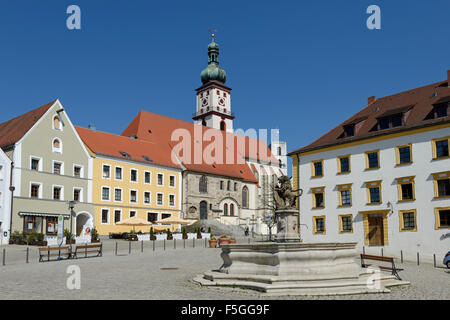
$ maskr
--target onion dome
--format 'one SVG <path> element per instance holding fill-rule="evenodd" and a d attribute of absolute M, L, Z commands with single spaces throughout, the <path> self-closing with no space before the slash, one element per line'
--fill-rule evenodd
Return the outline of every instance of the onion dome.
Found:
<path fill-rule="evenodd" d="M 204 69 L 201 73 L 201 80 L 203 84 L 213 80 L 218 81 L 222 83 L 226 83 L 226 73 L 221 67 L 220 69 L 218 60 L 219 52 L 219 46 L 214 40 L 214 34 L 212 41 L 208 46 L 208 56 L 209 58 L 208 63 L 208 67 Z"/>

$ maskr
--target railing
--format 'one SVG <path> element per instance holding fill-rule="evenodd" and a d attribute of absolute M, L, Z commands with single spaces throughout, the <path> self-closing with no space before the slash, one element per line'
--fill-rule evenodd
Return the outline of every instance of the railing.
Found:
<path fill-rule="evenodd" d="M 212 108 L 203 108 L 199 111 L 195 113 L 192 114 L 192 117 L 196 117 L 213 111 L 222 113 L 223 114 L 229 115 L 233 117 L 235 116 L 234 113 L 224 108 L 221 108 L 217 107 L 216 109 Z"/>

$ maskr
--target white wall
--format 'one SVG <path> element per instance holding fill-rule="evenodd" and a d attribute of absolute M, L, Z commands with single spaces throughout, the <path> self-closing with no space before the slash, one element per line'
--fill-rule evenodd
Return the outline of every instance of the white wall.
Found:
<path fill-rule="evenodd" d="M 4 152 L 0 148 L 0 168 L 1 166 L 0 175 L 0 219 L 1 225 L 0 244 L 7 244 L 9 239 L 10 231 L 11 203 L 11 193 L 9 189 L 10 185 L 10 181 L 11 163 L 10 159 L 6 156 Z M 5 237 L 5 232 L 7 233 Z"/>
<path fill-rule="evenodd" d="M 435 230 L 435 218 L 434 207 L 450 207 L 450 199 L 434 199 L 433 173 L 450 170 L 450 159 L 432 160 L 432 139 L 450 136 L 450 128 L 444 128 L 380 141 L 303 156 L 299 160 L 300 187 L 305 191 L 300 199 L 301 236 L 306 242 L 357 241 L 360 249 L 364 244 L 363 216 L 358 211 L 381 210 L 389 209 L 386 203 L 391 202 L 394 211 L 388 215 L 388 246 L 384 247 L 384 252 L 398 256 L 401 250 L 415 257 L 417 251 L 431 257 L 434 252 L 440 260 L 442 255 L 450 249 L 450 237 L 444 238 L 445 235 L 450 235 L 450 229 Z M 398 202 L 397 178 L 415 175 L 415 201 L 409 202 Z M 366 205 L 367 199 L 365 181 L 382 180 L 382 204 L 376 205 Z M 417 209 L 417 231 L 400 231 L 399 210 Z M 339 208 L 338 192 L 335 185 L 352 183 L 352 206 L 348 208 Z M 404 145 L 412 143 L 412 164 L 403 166 L 396 166 L 396 146 Z M 365 171 L 365 152 L 380 149 L 380 169 Z M 311 188 L 325 186 L 325 209 L 313 209 L 313 199 Z M 347 234 L 340 234 L 338 216 L 342 214 L 353 214 L 353 233 Z M 351 154 L 351 174 L 337 175 L 337 156 Z M 313 221 L 312 216 L 326 215 L 326 235 L 313 235 Z M 311 161 L 323 159 L 323 166 L 324 174 L 322 178 L 311 178 Z M 374 253 L 380 253 L 378 248 Z"/>

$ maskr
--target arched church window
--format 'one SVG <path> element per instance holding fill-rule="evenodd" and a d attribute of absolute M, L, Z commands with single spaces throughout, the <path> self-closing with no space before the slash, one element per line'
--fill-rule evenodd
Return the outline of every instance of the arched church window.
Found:
<path fill-rule="evenodd" d="M 206 193 L 207 193 L 207 178 L 206 176 L 202 176 L 200 179 L 199 184 L 199 192 Z"/>
<path fill-rule="evenodd" d="M 53 120 L 54 129 L 59 130 L 61 130 L 61 122 L 58 116 L 55 116 Z"/>
<path fill-rule="evenodd" d="M 282 147 L 278 147 L 278 155 L 281 156 L 282 149 L 280 148 Z"/>
<path fill-rule="evenodd" d="M 230 205 L 230 216 L 234 216 L 234 205 L 232 202 Z"/>
<path fill-rule="evenodd" d="M 248 206 L 249 200 L 248 202 L 249 192 L 247 186 L 244 186 L 242 190 L 242 207 L 244 208 L 248 208 Z"/>
<path fill-rule="evenodd" d="M 226 202 L 224 205 L 224 215 L 227 216 L 228 216 L 228 205 Z"/>
<path fill-rule="evenodd" d="M 226 125 L 224 121 L 222 120 L 220 123 L 220 129 L 221 131 L 225 131 L 226 129 Z"/>

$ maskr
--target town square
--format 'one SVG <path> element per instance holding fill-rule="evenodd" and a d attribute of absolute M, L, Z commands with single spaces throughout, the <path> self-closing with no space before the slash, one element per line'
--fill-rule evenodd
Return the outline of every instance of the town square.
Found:
<path fill-rule="evenodd" d="M 23 0 L 0 4 L 0 37 L 6 45 L 0 55 L 0 211 L 0 300 L 154 300 L 177 301 L 176 315 L 215 318 L 221 316 L 273 316 L 270 301 L 354 300 L 450 300 L 450 75 L 448 29 L 449 2 L 438 0 L 410 5 L 383 1 L 376 3 L 324 1 L 320 3 L 285 1 L 279 3 L 249 2 L 212 3 L 208 1 L 167 3 L 148 1 L 50 1 L 44 4 Z M 226 306 L 194 304 L 194 300 L 231 301 Z M 441 8 L 431 16 L 432 3 Z"/>

